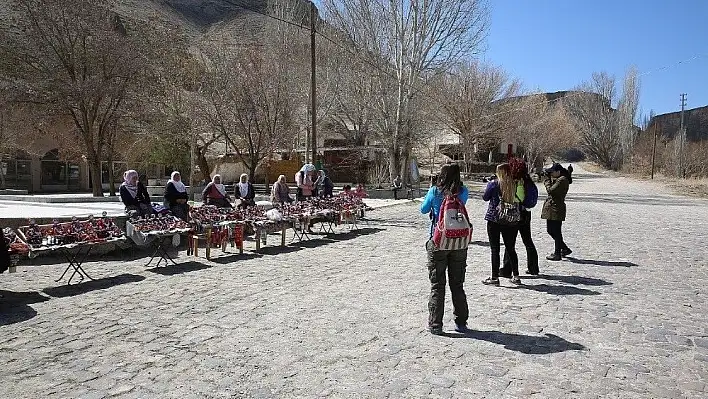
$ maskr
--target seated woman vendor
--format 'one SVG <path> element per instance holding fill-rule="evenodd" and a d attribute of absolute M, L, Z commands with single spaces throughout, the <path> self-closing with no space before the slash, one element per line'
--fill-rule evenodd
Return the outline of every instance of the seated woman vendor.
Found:
<path fill-rule="evenodd" d="M 154 213 L 151 204 L 148 192 L 145 186 L 138 178 L 138 172 L 134 170 L 129 170 L 124 173 L 124 180 L 119 189 L 121 200 L 125 206 L 126 213 L 130 216 L 142 216 L 149 215 Z"/>
<path fill-rule="evenodd" d="M 202 196 L 204 204 L 209 205 L 214 205 L 221 208 L 232 208 L 229 197 L 224 186 L 221 181 L 221 176 L 217 174 L 213 178 L 212 182 L 209 183 L 202 192 Z"/>
<path fill-rule="evenodd" d="M 165 200 L 165 205 L 171 212 L 175 216 L 187 222 L 189 218 L 189 207 L 187 203 L 189 196 L 187 192 L 186 187 L 182 181 L 180 172 L 176 171 L 172 172 L 170 181 L 166 184 L 164 196 Z"/>
<path fill-rule="evenodd" d="M 235 185 L 235 198 L 240 200 L 239 208 L 243 208 L 244 209 L 251 206 L 255 206 L 255 191 L 253 186 L 248 180 L 248 174 L 241 174 L 239 183 Z"/>

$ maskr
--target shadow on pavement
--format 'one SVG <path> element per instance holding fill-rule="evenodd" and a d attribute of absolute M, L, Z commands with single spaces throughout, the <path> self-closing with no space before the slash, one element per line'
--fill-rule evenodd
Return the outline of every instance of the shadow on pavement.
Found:
<path fill-rule="evenodd" d="M 169 265 L 160 267 L 155 267 L 147 270 L 147 271 L 163 275 L 168 276 L 186 273 L 205 269 L 213 267 L 197 261 L 187 261 L 189 262 L 179 263 L 175 265 L 170 263 Z"/>
<path fill-rule="evenodd" d="M 555 275 L 540 274 L 533 276 L 525 276 L 524 279 L 541 279 L 561 282 L 573 285 L 602 286 L 607 285 L 611 285 L 614 283 L 601 279 L 587 277 Z"/>
<path fill-rule="evenodd" d="M 608 261 L 585 259 L 580 259 L 572 257 L 566 257 L 565 260 L 576 264 L 582 264 L 602 266 L 625 267 L 636 267 L 640 265 L 632 262 L 624 261 Z"/>
<path fill-rule="evenodd" d="M 596 291 L 570 286 L 552 285 L 544 284 L 532 285 L 528 285 L 522 284 L 514 288 L 517 289 L 526 289 L 549 294 L 556 295 L 600 295 L 601 293 Z"/>
<path fill-rule="evenodd" d="M 377 228 L 361 228 L 357 230 L 353 230 L 345 233 L 331 234 L 326 235 L 310 234 L 310 240 L 305 240 L 291 244 L 292 247 L 299 248 L 313 248 L 353 239 L 358 237 L 377 233 L 386 230 Z"/>
<path fill-rule="evenodd" d="M 505 333 L 498 331 L 481 331 L 471 330 L 466 333 L 449 332 L 444 335 L 453 338 L 467 338 L 481 340 L 501 345 L 506 349 L 527 354 L 544 354 L 557 353 L 572 350 L 585 350 L 584 346 L 580 344 L 568 341 L 556 335 L 546 333 L 545 336 L 537 336 L 509 333 Z"/>
<path fill-rule="evenodd" d="M 487 247 L 491 246 L 490 245 L 488 241 L 486 241 L 475 240 L 470 242 L 470 245 L 474 245 Z"/>
<path fill-rule="evenodd" d="M 264 255 L 260 253 L 250 252 L 245 252 L 242 254 L 234 254 L 232 253 L 225 256 L 212 257 L 209 261 L 220 264 L 226 264 L 238 261 L 242 261 L 246 260 L 260 258 Z M 271 246 L 266 248 L 272 248 Z"/>
<path fill-rule="evenodd" d="M 255 253 L 262 256 L 265 255 L 276 255 L 295 252 L 299 251 L 303 249 L 295 245 L 285 246 L 285 247 L 277 245 L 279 246 L 272 246 L 260 247 L 262 248 Z"/>
<path fill-rule="evenodd" d="M 117 276 L 104 278 L 93 280 L 85 280 L 80 283 L 55 287 L 46 288 L 41 291 L 48 295 L 57 298 L 79 295 L 93 291 L 105 289 L 120 285 L 142 281 L 146 278 L 143 276 L 131 274 L 123 274 Z"/>
<path fill-rule="evenodd" d="M 37 315 L 37 311 L 28 305 L 49 300 L 50 298 L 37 292 L 17 292 L 0 290 L 0 325 L 9 325 L 29 320 Z"/>

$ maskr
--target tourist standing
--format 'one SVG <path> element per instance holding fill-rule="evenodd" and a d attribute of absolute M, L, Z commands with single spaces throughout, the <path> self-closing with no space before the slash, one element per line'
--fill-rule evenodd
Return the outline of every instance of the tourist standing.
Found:
<path fill-rule="evenodd" d="M 546 219 L 547 225 L 547 233 L 554 239 L 554 251 L 545 258 L 551 261 L 559 261 L 564 257 L 570 255 L 573 251 L 564 243 L 562 232 L 562 224 L 566 217 L 566 208 L 565 199 L 571 183 L 571 177 L 569 172 L 558 163 L 554 163 L 550 168 L 546 169 L 544 176 L 545 177 L 544 184 L 548 195 L 543 205 L 541 216 L 542 219 Z"/>
<path fill-rule="evenodd" d="M 443 166 L 440 172 L 438 184 L 430 188 L 420 207 L 421 214 L 432 214 L 432 221 L 430 229 L 430 238 L 425 244 L 428 260 L 427 264 L 431 290 L 428 305 L 429 310 L 428 329 L 433 335 L 443 335 L 444 300 L 445 296 L 446 272 L 451 293 L 456 326 L 455 330 L 459 332 L 467 332 L 468 306 L 463 284 L 465 279 L 467 260 L 467 248 L 452 250 L 444 250 L 436 248 L 433 239 L 433 233 L 439 217 L 440 209 L 446 196 L 457 196 L 463 205 L 467 202 L 469 194 L 468 190 L 463 184 L 460 177 L 460 170 L 457 164 Z"/>
<path fill-rule="evenodd" d="M 527 166 L 525 162 L 519 158 L 514 158 L 509 162 L 513 177 L 523 182 L 525 196 L 521 206 L 520 212 L 521 218 L 519 225 L 519 232 L 526 250 L 527 258 L 527 273 L 531 275 L 538 275 L 539 271 L 538 262 L 538 253 L 533 241 L 531 233 L 531 209 L 536 206 L 538 198 L 538 189 L 535 183 L 529 175 Z M 503 267 L 500 271 L 500 276 L 505 277 L 511 277 L 511 263 L 507 247 L 505 247 L 503 262 Z"/>
<path fill-rule="evenodd" d="M 313 196 L 314 187 L 314 183 L 311 177 L 311 171 L 307 170 L 306 165 L 295 175 L 295 181 L 298 189 L 297 196 L 297 201 L 303 201 L 308 199 Z"/>
<path fill-rule="evenodd" d="M 400 175 L 397 175 L 395 179 L 393 180 L 392 185 L 392 190 L 394 195 L 394 199 L 397 200 L 398 198 L 398 191 L 400 191 L 403 187 L 403 181 Z"/>
<path fill-rule="evenodd" d="M 509 163 L 499 164 L 496 170 L 496 179 L 488 183 L 482 198 L 489 203 L 485 217 L 491 253 L 492 274 L 490 278 L 483 280 L 483 284 L 499 286 L 500 264 L 500 235 L 503 240 L 507 252 L 512 276 L 510 281 L 514 284 L 521 284 L 518 267 L 518 258 L 515 248 L 515 243 L 521 219 L 520 211 L 525 195 L 523 183 L 513 177 Z"/>

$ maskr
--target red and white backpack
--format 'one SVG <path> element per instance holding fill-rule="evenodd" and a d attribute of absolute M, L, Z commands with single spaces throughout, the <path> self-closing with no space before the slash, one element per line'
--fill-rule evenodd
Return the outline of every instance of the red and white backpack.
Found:
<path fill-rule="evenodd" d="M 436 248 L 442 250 L 451 250 L 466 249 L 471 241 L 473 229 L 471 224 L 464 203 L 455 195 L 446 195 L 441 205 L 438 219 L 433 232 L 433 242 Z"/>

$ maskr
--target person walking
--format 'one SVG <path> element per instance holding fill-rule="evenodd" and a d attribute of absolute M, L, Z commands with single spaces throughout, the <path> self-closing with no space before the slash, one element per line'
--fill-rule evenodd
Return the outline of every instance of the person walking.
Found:
<path fill-rule="evenodd" d="M 440 214 L 440 209 L 447 196 L 457 196 L 464 206 L 468 198 L 469 192 L 460 179 L 460 170 L 457 164 L 443 166 L 440 172 L 438 184 L 430 188 L 420 207 L 421 214 L 432 214 L 432 221 L 430 229 L 430 237 L 425 245 L 428 259 L 427 264 L 431 290 L 428 303 L 429 314 L 428 323 L 428 330 L 435 335 L 443 335 L 443 325 L 446 272 L 451 293 L 456 326 L 455 330 L 459 332 L 467 332 L 467 322 L 469 314 L 466 296 L 463 285 L 465 277 L 467 262 L 467 248 L 452 250 L 443 250 L 436 248 L 433 239 L 433 233 Z"/>
<path fill-rule="evenodd" d="M 543 205 L 541 218 L 546 220 L 547 226 L 547 233 L 554 239 L 554 251 L 546 257 L 547 260 L 554 261 L 559 261 L 564 257 L 569 255 L 573 252 L 566 244 L 563 239 L 562 230 L 562 224 L 566 217 L 566 208 L 565 199 L 571 183 L 572 182 L 570 174 L 562 165 L 555 163 L 543 173 L 545 177 L 544 184 L 548 195 Z"/>
<path fill-rule="evenodd" d="M 500 235 L 503 240 L 508 257 L 511 274 L 511 282 L 517 285 L 521 284 L 518 267 L 518 258 L 515 248 L 516 237 L 519 231 L 521 204 L 525 197 L 524 186 L 522 182 L 514 178 L 509 163 L 504 163 L 497 166 L 496 171 L 497 178 L 488 183 L 482 198 L 489 203 L 485 217 L 491 253 L 492 276 L 481 282 L 486 285 L 500 286 Z"/>
<path fill-rule="evenodd" d="M 403 181 L 400 175 L 397 175 L 395 179 L 393 180 L 392 185 L 392 190 L 394 195 L 394 199 L 398 201 L 398 191 L 400 191 L 403 187 Z"/>
<path fill-rule="evenodd" d="M 528 168 L 525 162 L 519 158 L 514 158 L 509 162 L 513 177 L 523 182 L 525 196 L 521 206 L 520 212 L 521 218 L 519 225 L 519 232 L 526 250 L 527 258 L 527 274 L 534 275 L 539 275 L 538 257 L 538 253 L 533 241 L 531 233 L 531 209 L 536 206 L 538 198 L 538 189 L 528 172 Z M 503 266 L 500 270 L 500 276 L 510 278 L 512 263 L 506 245 L 503 260 Z"/>

